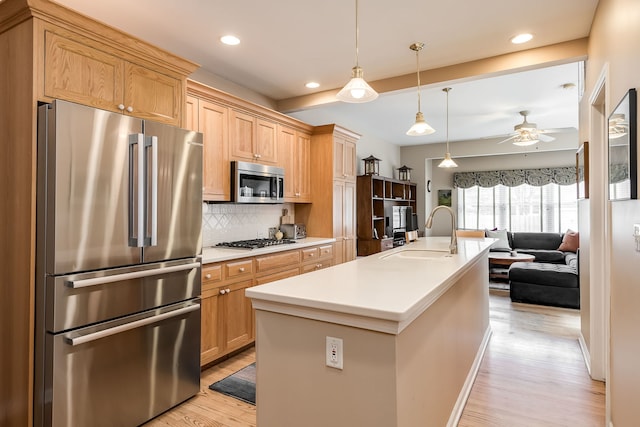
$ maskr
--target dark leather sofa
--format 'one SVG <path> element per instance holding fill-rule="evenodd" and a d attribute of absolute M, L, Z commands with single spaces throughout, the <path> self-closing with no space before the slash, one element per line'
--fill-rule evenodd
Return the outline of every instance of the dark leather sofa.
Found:
<path fill-rule="evenodd" d="M 521 232 L 508 232 L 509 244 L 513 250 L 535 256 L 535 262 L 517 262 L 511 265 L 508 273 L 510 288 L 511 301 L 579 309 L 580 305 L 579 270 L 578 265 L 579 252 L 558 251 L 563 239 L 563 233 Z"/>

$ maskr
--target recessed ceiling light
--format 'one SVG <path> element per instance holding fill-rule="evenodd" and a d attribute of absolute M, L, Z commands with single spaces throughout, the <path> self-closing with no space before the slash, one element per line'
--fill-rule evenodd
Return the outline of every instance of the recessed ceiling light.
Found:
<path fill-rule="evenodd" d="M 533 35 L 528 33 L 525 33 L 514 36 L 510 41 L 514 44 L 520 44 L 525 43 L 529 41 L 533 38 Z"/>
<path fill-rule="evenodd" d="M 312 89 L 318 88 L 320 85 L 319 83 L 315 82 L 309 82 L 305 84 L 306 87 Z"/>
<path fill-rule="evenodd" d="M 221 42 L 227 45 L 231 45 L 232 46 L 237 45 L 240 43 L 240 39 L 232 35 L 225 35 L 220 38 Z"/>

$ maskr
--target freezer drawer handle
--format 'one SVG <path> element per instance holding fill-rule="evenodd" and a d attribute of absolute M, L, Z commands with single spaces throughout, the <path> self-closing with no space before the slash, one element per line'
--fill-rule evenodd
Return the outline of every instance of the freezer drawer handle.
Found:
<path fill-rule="evenodd" d="M 143 326 L 158 322 L 162 320 L 174 317 L 200 309 L 200 304 L 195 304 L 147 318 L 142 319 L 90 334 L 85 335 L 74 338 L 65 337 L 65 342 L 71 346 L 75 346 L 83 344 L 120 333 Z"/>
<path fill-rule="evenodd" d="M 152 276 L 174 272 L 199 268 L 201 264 L 197 262 L 192 263 L 139 271 L 108 276 L 91 278 L 87 279 L 71 280 L 64 281 L 68 287 L 75 289 L 120 281 Z"/>

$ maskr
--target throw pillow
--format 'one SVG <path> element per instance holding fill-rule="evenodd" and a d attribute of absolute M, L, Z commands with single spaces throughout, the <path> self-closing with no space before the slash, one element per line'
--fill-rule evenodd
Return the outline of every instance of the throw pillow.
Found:
<path fill-rule="evenodd" d="M 558 248 L 558 250 L 566 252 L 576 252 L 579 247 L 579 232 L 568 229 L 566 233 L 565 233 L 563 237 L 562 242 Z"/>
<path fill-rule="evenodd" d="M 494 249 L 511 250 L 508 239 L 507 232 L 506 230 L 498 230 L 494 231 L 490 230 L 485 230 L 486 236 L 487 237 L 499 239 L 490 249 Z"/>

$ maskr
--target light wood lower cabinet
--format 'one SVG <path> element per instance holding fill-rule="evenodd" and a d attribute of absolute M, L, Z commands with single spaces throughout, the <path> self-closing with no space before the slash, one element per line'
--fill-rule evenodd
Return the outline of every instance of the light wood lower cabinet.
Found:
<path fill-rule="evenodd" d="M 202 270 L 201 321 L 201 366 L 205 366 L 228 354 L 253 342 L 255 338 L 254 313 L 249 299 L 245 297 L 245 290 L 249 287 L 266 283 L 329 267 L 334 264 L 334 247 L 332 243 L 284 251 L 262 256 L 248 257 L 216 263 L 204 264 Z"/>

